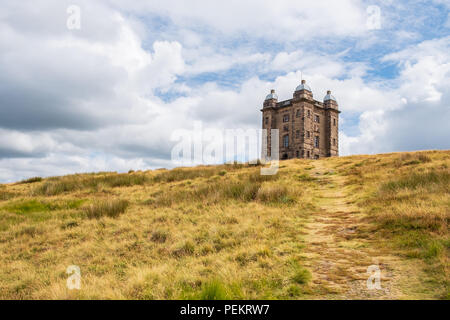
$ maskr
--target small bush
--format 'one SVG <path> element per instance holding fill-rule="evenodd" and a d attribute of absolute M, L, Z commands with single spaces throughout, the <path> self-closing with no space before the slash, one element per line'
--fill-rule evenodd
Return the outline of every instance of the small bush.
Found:
<path fill-rule="evenodd" d="M 125 200 L 109 199 L 110 200 L 105 200 L 88 206 L 84 208 L 84 210 L 88 218 L 92 219 L 93 218 L 97 219 L 101 217 L 106 216 L 114 218 L 125 212 L 128 206 L 129 206 L 129 202 Z"/>

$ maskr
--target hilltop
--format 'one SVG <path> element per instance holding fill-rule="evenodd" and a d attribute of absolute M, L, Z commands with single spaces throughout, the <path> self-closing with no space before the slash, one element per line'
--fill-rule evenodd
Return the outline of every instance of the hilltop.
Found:
<path fill-rule="evenodd" d="M 13 184 L 0 185 L 0 299 L 406 299 L 449 298 L 448 276 L 450 199 L 450 151 L 425 151 L 421 152 L 353 156 L 315 160 L 281 160 L 278 175 L 261 177 L 258 165 L 239 164 L 123 173 L 96 173 L 47 178 L 34 178 Z M 66 286 L 66 268 L 71 265 L 79 266 L 81 273 L 81 290 L 69 290 Z M 368 266 L 377 266 L 381 272 L 381 290 L 367 290 Z"/>

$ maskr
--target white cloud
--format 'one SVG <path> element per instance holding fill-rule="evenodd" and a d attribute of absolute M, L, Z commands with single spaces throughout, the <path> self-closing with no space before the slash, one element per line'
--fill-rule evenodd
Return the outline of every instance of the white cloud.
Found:
<path fill-rule="evenodd" d="M 449 37 L 428 41 L 385 55 L 381 63 L 397 63 L 400 71 L 397 77 L 388 81 L 370 79 L 369 72 L 373 71 L 367 59 L 349 58 L 354 52 L 379 43 L 380 33 L 368 32 L 365 27 L 366 11 L 362 1 L 312 2 L 283 0 L 276 3 L 269 1 L 222 2 L 202 1 L 131 2 L 126 5 L 119 1 L 97 2 L 79 0 L 82 11 L 82 28 L 78 32 L 65 29 L 67 2 L 43 1 L 39 7 L 8 1 L 0 14 L 0 159 L 0 181 L 10 181 L 32 176 L 44 176 L 91 171 L 140 169 L 171 166 L 169 159 L 172 144 L 169 139 L 173 130 L 181 128 L 191 129 L 194 121 L 202 120 L 205 127 L 224 128 L 259 128 L 261 103 L 269 90 L 275 88 L 281 100 L 290 99 L 302 76 L 312 88 L 316 99 L 321 100 L 329 88 L 337 98 L 341 111 L 341 154 L 381 152 L 432 146 L 447 147 L 448 127 L 444 122 L 448 114 L 450 97 L 449 68 Z M 410 41 L 417 38 L 416 31 L 396 30 L 394 39 Z M 158 16 L 161 30 L 148 26 L 147 16 Z M 214 78 L 201 81 L 202 73 L 217 73 Z M 167 102 L 157 96 L 158 91 L 170 96 Z M 358 132 L 345 130 L 352 125 L 358 127 Z M 440 114 L 436 124 L 430 114 Z M 234 83 L 228 87 L 219 84 L 226 81 Z M 247 76 L 232 73 L 242 69 Z M 195 82 L 188 79 L 196 76 L 200 79 Z M 408 137 L 414 137 L 415 143 L 409 142 Z M 425 129 L 416 127 L 419 122 Z"/>
<path fill-rule="evenodd" d="M 299 0 L 295 1 L 287 0 L 280 0 L 275 3 L 269 0 L 259 0 L 239 1 L 235 0 L 225 1 L 193 0 L 188 2 L 176 0 L 169 0 L 162 2 L 145 2 L 135 1 L 127 2 L 126 7 L 122 1 L 113 1 L 114 5 L 121 9 L 142 14 L 148 13 L 157 14 L 169 18 L 174 24 L 183 28 L 205 28 L 204 32 L 215 31 L 224 34 L 235 34 L 243 32 L 251 36 L 263 37 L 271 39 L 284 40 L 292 40 L 308 38 L 319 36 L 339 36 L 360 35 L 366 32 L 364 28 L 366 17 L 365 7 L 359 0 L 344 0 L 336 2 L 321 0 L 313 1 Z"/>
<path fill-rule="evenodd" d="M 361 134 L 355 137 L 350 137 L 341 132 L 341 142 L 344 154 L 359 153 L 372 153 L 392 151 L 444 148 L 450 148 L 448 123 L 450 115 L 450 37 L 441 39 L 426 41 L 396 53 L 385 56 L 383 60 L 397 62 L 401 68 L 399 77 L 395 80 L 397 87 L 389 90 L 394 108 L 385 108 L 386 105 L 380 105 L 377 112 L 365 112 L 361 115 L 359 126 Z M 384 93 L 379 91 L 379 95 Z"/>

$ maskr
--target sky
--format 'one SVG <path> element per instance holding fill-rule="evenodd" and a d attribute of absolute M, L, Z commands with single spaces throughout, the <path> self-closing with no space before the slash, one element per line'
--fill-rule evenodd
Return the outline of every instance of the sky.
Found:
<path fill-rule="evenodd" d="M 44 177 L 83 172 L 141 170 L 173 167 L 171 151 L 175 143 L 171 138 L 174 131 L 181 129 L 191 130 L 199 120 L 204 128 L 260 128 L 262 102 L 271 89 L 275 89 L 280 100 L 290 99 L 302 78 L 306 80 L 317 100 L 322 100 L 328 89 L 336 97 L 341 111 L 339 139 L 340 155 L 365 154 L 450 148 L 450 1 L 389 1 L 342 0 L 338 1 L 268 0 L 223 1 L 207 0 L 124 1 L 58 0 L 19 1 L 0 0 L 0 182 L 10 182 L 36 176 Z"/>

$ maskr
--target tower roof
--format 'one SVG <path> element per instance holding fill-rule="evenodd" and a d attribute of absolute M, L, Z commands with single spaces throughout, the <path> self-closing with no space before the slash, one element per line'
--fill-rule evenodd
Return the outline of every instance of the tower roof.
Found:
<path fill-rule="evenodd" d="M 265 100 L 273 99 L 278 100 L 278 96 L 276 94 L 274 89 L 272 89 L 270 94 L 266 96 Z"/>
<path fill-rule="evenodd" d="M 329 100 L 333 100 L 333 101 L 337 102 L 336 98 L 332 95 L 331 96 L 331 91 L 329 90 L 328 89 L 327 94 L 324 98 L 324 102 Z"/>
<path fill-rule="evenodd" d="M 298 86 L 297 87 L 295 91 L 306 90 L 311 92 L 311 88 L 307 85 L 305 80 L 302 80 L 300 85 Z"/>

